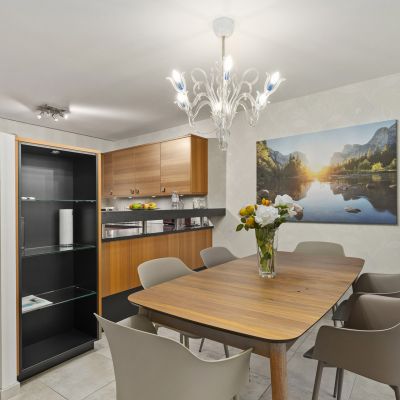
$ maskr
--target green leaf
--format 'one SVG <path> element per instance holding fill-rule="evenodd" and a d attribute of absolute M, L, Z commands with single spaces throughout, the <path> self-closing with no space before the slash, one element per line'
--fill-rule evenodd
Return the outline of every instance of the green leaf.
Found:
<path fill-rule="evenodd" d="M 241 231 L 243 229 L 244 225 L 243 224 L 239 224 L 236 229 L 236 231 Z"/>
<path fill-rule="evenodd" d="M 246 223 L 246 219 L 244 216 L 242 219 L 241 217 L 241 222 L 244 223 Z"/>

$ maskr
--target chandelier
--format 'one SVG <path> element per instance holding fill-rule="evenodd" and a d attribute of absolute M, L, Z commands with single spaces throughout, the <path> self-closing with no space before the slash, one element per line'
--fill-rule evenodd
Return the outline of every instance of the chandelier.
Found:
<path fill-rule="evenodd" d="M 259 118 L 260 112 L 266 108 L 269 96 L 276 91 L 283 80 L 278 71 L 272 74 L 266 73 L 266 79 L 262 92 L 256 91 L 256 96 L 252 94 L 254 86 L 259 78 L 258 72 L 253 68 L 247 69 L 239 80 L 237 75 L 233 70 L 233 58 L 229 55 L 225 55 L 225 39 L 233 34 L 234 26 L 234 21 L 227 17 L 221 17 L 213 21 L 214 33 L 222 40 L 222 58 L 210 71 L 210 77 L 202 68 L 196 68 L 191 71 L 191 79 L 193 83 L 191 100 L 190 101 L 184 73 L 173 70 L 171 77 L 167 77 L 177 93 L 175 103 L 179 108 L 187 113 L 190 126 L 195 128 L 195 120 L 201 110 L 205 107 L 209 107 L 212 119 L 216 127 L 216 133 L 221 150 L 227 149 L 231 126 L 234 118 L 238 111 L 244 110 L 249 126 L 255 126 Z"/>

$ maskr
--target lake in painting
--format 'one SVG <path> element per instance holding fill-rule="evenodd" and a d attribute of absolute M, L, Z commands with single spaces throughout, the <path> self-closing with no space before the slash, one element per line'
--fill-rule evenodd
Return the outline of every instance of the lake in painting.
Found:
<path fill-rule="evenodd" d="M 377 123 L 264 141 L 257 142 L 257 201 L 264 197 L 273 200 L 277 194 L 288 194 L 303 207 L 303 213 L 293 221 L 362 224 L 397 224 L 397 121 L 387 121 Z"/>

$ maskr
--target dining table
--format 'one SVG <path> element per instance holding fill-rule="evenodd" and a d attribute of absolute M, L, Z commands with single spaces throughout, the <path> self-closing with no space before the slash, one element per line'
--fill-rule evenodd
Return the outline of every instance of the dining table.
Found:
<path fill-rule="evenodd" d="M 288 400 L 287 352 L 296 341 L 309 330 L 335 306 L 357 278 L 364 265 L 364 260 L 360 258 L 337 256 L 300 254 L 296 252 L 277 252 L 276 261 L 276 276 L 271 279 L 259 277 L 257 255 L 241 258 L 207 269 L 171 280 L 132 294 L 128 298 L 131 303 L 139 306 L 140 312 L 156 323 L 244 350 L 252 347 L 254 353 L 269 358 L 273 400 Z"/>

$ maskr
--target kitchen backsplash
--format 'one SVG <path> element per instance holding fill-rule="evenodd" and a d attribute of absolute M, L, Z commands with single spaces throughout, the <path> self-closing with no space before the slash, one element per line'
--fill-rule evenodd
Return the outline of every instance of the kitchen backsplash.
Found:
<path fill-rule="evenodd" d="M 150 197 L 138 198 L 106 198 L 102 200 L 102 207 L 114 207 L 114 211 L 123 211 L 127 210 L 129 205 L 135 202 L 140 202 L 144 203 L 151 202 L 156 202 L 158 208 L 163 209 L 171 209 L 171 197 L 170 196 L 166 197 L 160 197 L 154 198 Z M 203 199 L 207 202 L 207 197 L 195 196 L 182 196 L 181 198 L 183 201 L 185 209 L 193 209 L 193 199 Z"/>

